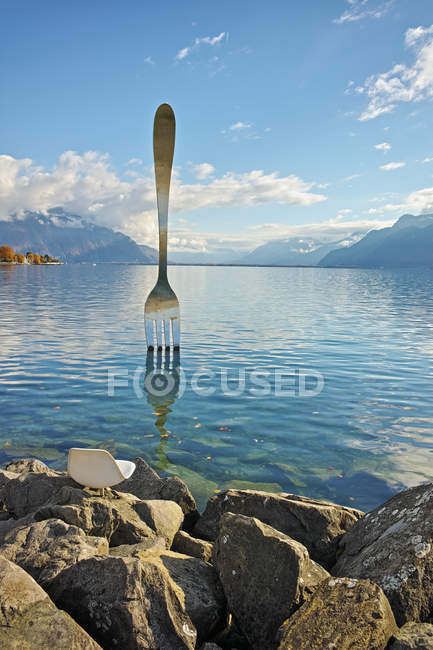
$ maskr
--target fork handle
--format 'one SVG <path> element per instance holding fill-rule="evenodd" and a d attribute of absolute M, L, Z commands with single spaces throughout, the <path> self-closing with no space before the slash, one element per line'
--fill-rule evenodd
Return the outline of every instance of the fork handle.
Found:
<path fill-rule="evenodd" d="M 163 104 L 157 109 L 154 120 L 153 140 L 154 160 L 157 200 L 159 229 L 159 278 L 167 278 L 167 246 L 168 212 L 169 195 L 171 175 L 175 141 L 175 118 L 173 110 L 168 104 Z"/>

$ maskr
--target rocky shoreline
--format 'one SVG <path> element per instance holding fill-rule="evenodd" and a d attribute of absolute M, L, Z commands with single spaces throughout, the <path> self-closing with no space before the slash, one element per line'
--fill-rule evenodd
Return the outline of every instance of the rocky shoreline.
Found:
<path fill-rule="evenodd" d="M 433 649 L 433 482 L 403 491 L 369 513 L 296 495 L 230 489 L 213 496 L 200 516 L 188 487 L 177 477 L 160 478 L 144 460 L 138 458 L 134 475 L 103 496 L 79 486 L 64 473 L 57 472 L 35 459 L 12 462 L 0 474 L 0 648 L 24 648 L 202 650 L 392 649 Z"/>

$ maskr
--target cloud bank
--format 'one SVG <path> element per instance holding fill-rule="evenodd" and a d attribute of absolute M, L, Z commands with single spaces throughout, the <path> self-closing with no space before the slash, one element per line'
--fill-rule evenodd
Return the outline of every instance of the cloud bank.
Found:
<path fill-rule="evenodd" d="M 57 164 L 48 170 L 34 164 L 31 159 L 17 159 L 7 155 L 0 155 L 0 219 L 6 219 L 14 213 L 21 214 L 27 210 L 46 212 L 50 208 L 62 206 L 67 210 L 81 215 L 94 223 L 107 226 L 128 234 L 140 243 L 154 243 L 156 231 L 156 201 L 153 175 L 140 175 L 138 171 L 130 180 L 124 180 L 111 168 L 108 154 L 89 151 L 81 155 L 72 151 L 66 151 L 61 155 Z M 182 183 L 177 173 L 173 173 L 170 207 L 171 215 L 202 209 L 222 207 L 253 206 L 277 203 L 286 205 L 307 206 L 326 200 L 324 195 L 314 191 L 317 186 L 314 182 L 307 182 L 295 175 L 281 176 L 276 172 L 266 173 L 260 169 L 238 174 L 229 171 L 218 177 L 211 176 L 214 170 L 210 164 L 203 163 L 195 169 L 197 175 L 207 181 L 188 184 Z"/>

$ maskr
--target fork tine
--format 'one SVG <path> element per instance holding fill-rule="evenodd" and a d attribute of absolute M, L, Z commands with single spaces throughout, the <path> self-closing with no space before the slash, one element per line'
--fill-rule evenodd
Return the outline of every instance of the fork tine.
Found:
<path fill-rule="evenodd" d="M 154 321 L 150 319 L 146 318 L 145 319 L 145 327 L 146 337 L 148 349 L 149 351 L 153 351 L 154 349 Z"/>
<path fill-rule="evenodd" d="M 170 321 L 171 320 L 168 319 L 164 320 L 164 334 L 165 346 L 166 350 L 170 350 Z"/>
<path fill-rule="evenodd" d="M 156 320 L 156 334 L 158 351 L 162 351 L 162 321 L 158 320 L 157 322 Z"/>
<path fill-rule="evenodd" d="M 172 320 L 172 326 L 173 344 L 174 350 L 179 350 L 180 348 L 180 320 L 181 319 L 177 318 Z"/>

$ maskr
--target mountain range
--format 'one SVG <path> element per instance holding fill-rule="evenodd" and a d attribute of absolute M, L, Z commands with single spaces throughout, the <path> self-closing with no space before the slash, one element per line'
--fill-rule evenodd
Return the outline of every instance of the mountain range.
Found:
<path fill-rule="evenodd" d="M 17 253 L 36 252 L 40 254 L 47 254 L 66 262 L 128 262 L 155 263 L 158 257 L 157 250 L 147 246 L 140 246 L 129 237 L 106 227 L 98 226 L 90 223 L 78 215 L 67 213 L 61 208 L 50 209 L 46 215 L 38 212 L 26 212 L 23 217 L 12 216 L 6 221 L 0 221 L 0 244 L 7 244 Z"/>
<path fill-rule="evenodd" d="M 319 263 L 320 266 L 330 267 L 335 266 L 373 268 L 381 267 L 388 268 L 427 267 L 433 268 L 433 214 L 428 214 L 417 216 L 405 213 L 392 227 L 369 231 L 361 240 L 349 247 L 329 252 Z"/>
<path fill-rule="evenodd" d="M 245 264 L 272 265 L 316 265 L 323 259 L 326 254 L 335 249 L 348 246 L 362 237 L 362 234 L 354 233 L 350 237 L 343 240 L 325 243 L 311 238 L 291 238 L 283 240 L 277 240 L 271 241 L 255 249 L 242 258 L 238 263 Z"/>
<path fill-rule="evenodd" d="M 391 227 L 370 231 L 364 236 L 358 231 L 339 241 L 325 242 L 309 237 L 269 241 L 245 255 L 234 249 L 226 248 L 213 253 L 201 252 L 169 253 L 170 263 L 199 264 L 284 265 L 297 265 L 335 267 L 395 268 L 400 267 L 433 267 L 433 214 L 418 215 L 404 214 Z M 78 215 L 68 213 L 61 208 L 54 208 L 44 214 L 37 212 L 28 212 L 19 217 L 13 216 L 4 221 L 0 221 L 0 244 L 10 245 L 16 253 L 35 252 L 52 256 L 67 262 L 125 262 L 151 264 L 157 263 L 158 254 L 155 249 L 145 245 L 139 245 L 130 237 L 106 227 L 94 225 Z"/>

